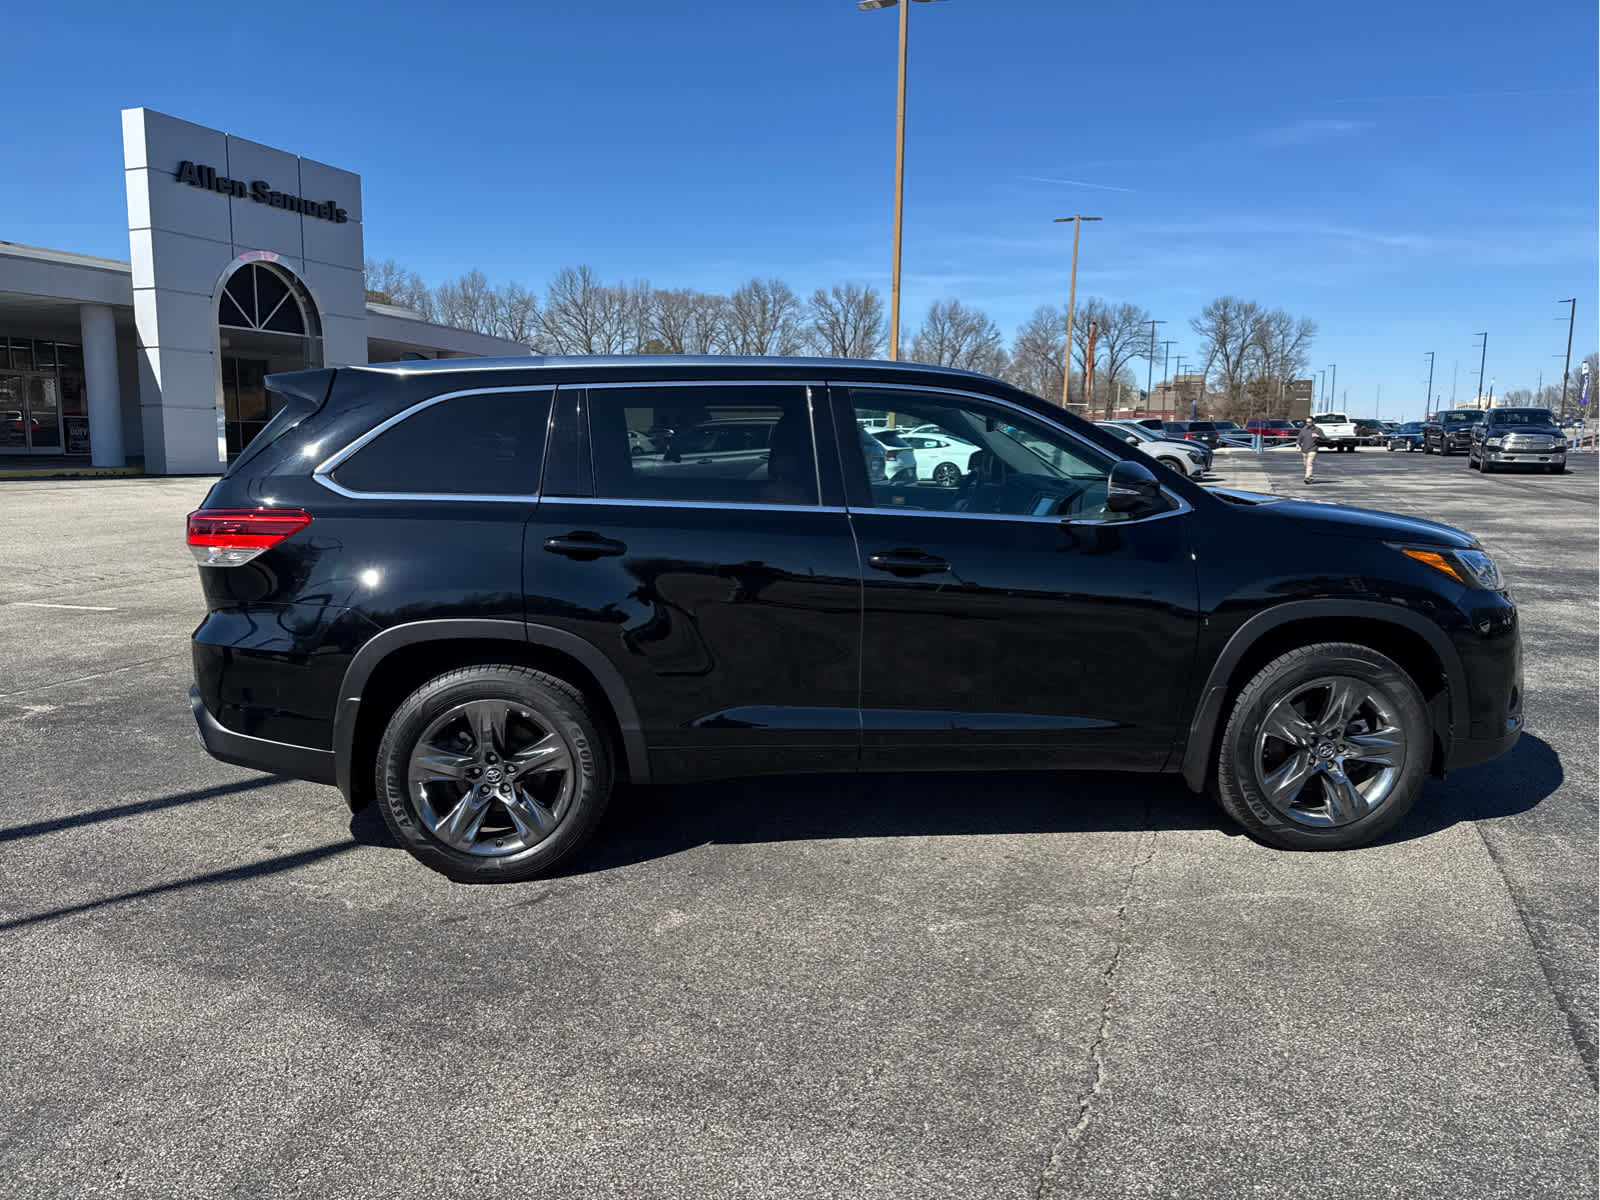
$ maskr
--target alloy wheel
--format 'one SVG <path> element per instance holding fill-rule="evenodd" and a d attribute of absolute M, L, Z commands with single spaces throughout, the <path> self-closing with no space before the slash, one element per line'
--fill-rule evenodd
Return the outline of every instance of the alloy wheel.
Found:
<path fill-rule="evenodd" d="M 571 805 L 575 789 L 575 755 L 565 736 L 526 705 L 504 700 L 485 699 L 456 704 L 430 723 L 416 743 L 408 762 L 408 783 L 418 817 L 438 841 L 461 852 L 488 857 L 517 854 L 544 840 L 558 827 Z"/>
<path fill-rule="evenodd" d="M 1327 828 L 1348 825 L 1380 809 L 1396 790 L 1409 752 L 1405 731 L 1395 718 L 1394 703 L 1382 689 L 1350 676 L 1329 676 L 1299 685 L 1270 708 L 1256 733 L 1253 760 L 1261 793 L 1277 812 L 1300 825 Z"/>

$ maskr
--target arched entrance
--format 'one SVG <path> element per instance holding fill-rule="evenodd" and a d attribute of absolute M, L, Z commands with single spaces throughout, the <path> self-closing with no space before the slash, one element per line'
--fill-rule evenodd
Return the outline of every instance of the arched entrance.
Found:
<path fill-rule="evenodd" d="M 234 458 L 276 412 L 263 382 L 268 374 L 322 365 L 321 327 L 315 303 L 306 287 L 295 275 L 264 253 L 244 256 L 225 277 L 218 298 L 218 356 L 227 458 Z"/>

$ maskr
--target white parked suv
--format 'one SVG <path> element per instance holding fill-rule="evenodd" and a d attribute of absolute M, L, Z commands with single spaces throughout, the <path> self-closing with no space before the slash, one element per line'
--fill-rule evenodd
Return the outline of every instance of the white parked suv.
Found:
<path fill-rule="evenodd" d="M 1202 444 L 1176 440 L 1164 439 L 1148 428 L 1131 421 L 1096 422 L 1098 427 L 1117 436 L 1134 445 L 1143 453 L 1163 464 L 1191 478 L 1201 478 L 1211 462 L 1211 452 Z"/>
<path fill-rule="evenodd" d="M 1336 450 L 1354 452 L 1360 443 L 1355 423 L 1344 413 L 1330 412 L 1331 413 L 1314 414 L 1310 419 L 1316 427 L 1320 449 L 1330 447 Z"/>
<path fill-rule="evenodd" d="M 916 476 L 919 481 L 930 481 L 940 486 L 952 488 L 958 486 L 967 471 L 973 454 L 980 448 L 972 443 L 954 437 L 936 427 L 930 432 L 908 432 L 899 434 L 900 440 L 911 449 L 916 461 Z"/>

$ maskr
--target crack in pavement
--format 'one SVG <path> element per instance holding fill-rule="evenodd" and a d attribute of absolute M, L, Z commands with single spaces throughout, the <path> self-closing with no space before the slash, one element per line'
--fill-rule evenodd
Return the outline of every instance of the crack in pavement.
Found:
<path fill-rule="evenodd" d="M 160 655 L 126 664 L 109 669 L 47 683 L 9 693 L 0 693 L 0 700 L 8 700 L 75 683 L 102 678 L 127 671 L 137 667 L 174 658 L 184 657 L 187 652 L 181 651 Z"/>
<path fill-rule="evenodd" d="M 1093 1114 L 1095 1101 L 1105 1083 L 1105 1064 L 1102 1052 L 1111 1024 L 1117 976 L 1125 950 L 1130 940 L 1127 930 L 1127 912 L 1138 874 L 1152 861 L 1155 851 L 1157 831 L 1154 827 L 1154 817 L 1147 807 L 1147 830 L 1140 835 L 1140 844 L 1125 880 L 1116 916 L 1114 945 L 1110 961 L 1101 973 L 1103 997 L 1098 1026 L 1088 1048 L 1089 1074 L 1088 1086 L 1077 1098 L 1077 1119 L 1055 1139 L 1035 1193 L 1040 1200 L 1053 1193 L 1062 1170 L 1068 1163 L 1077 1161 L 1079 1145 Z"/>
<path fill-rule="evenodd" d="M 1561 981 L 1549 962 L 1546 951 L 1547 939 L 1541 938 L 1532 925 L 1517 888 L 1508 874 L 1492 839 L 1486 834 L 1481 820 L 1474 820 L 1474 829 L 1498 875 L 1526 936 L 1535 961 L 1538 965 L 1557 1009 L 1564 1019 L 1572 1042 L 1593 1086 L 1600 1087 L 1600 1049 L 1586 1027 L 1583 1015 L 1572 1006 Z"/>

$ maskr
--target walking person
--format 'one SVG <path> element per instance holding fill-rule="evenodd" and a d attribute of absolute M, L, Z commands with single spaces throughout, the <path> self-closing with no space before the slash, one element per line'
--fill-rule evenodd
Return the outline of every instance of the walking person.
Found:
<path fill-rule="evenodd" d="M 1309 420 L 1301 427 L 1297 436 L 1297 445 L 1304 459 L 1304 482 L 1310 485 L 1313 481 L 1314 469 L 1317 450 L 1318 434 L 1315 424 Z"/>

